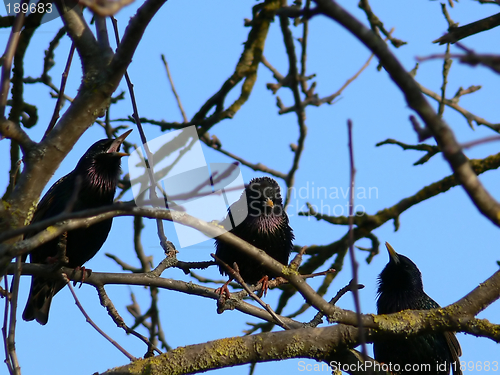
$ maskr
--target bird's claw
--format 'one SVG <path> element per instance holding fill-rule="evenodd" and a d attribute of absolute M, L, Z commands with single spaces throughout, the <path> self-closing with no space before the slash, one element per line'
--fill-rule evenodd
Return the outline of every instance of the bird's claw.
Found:
<path fill-rule="evenodd" d="M 269 277 L 266 275 L 260 279 L 257 283 L 258 284 L 262 283 L 262 286 L 260 291 L 259 292 L 259 297 L 266 296 L 267 296 L 267 292 L 269 288 Z"/>
<path fill-rule="evenodd" d="M 226 299 L 229 299 L 231 295 L 228 288 L 228 283 L 232 280 L 228 280 L 224 285 L 219 288 L 216 289 L 215 292 L 216 293 L 220 295 L 220 298 L 222 298 L 225 293 Z"/>
<path fill-rule="evenodd" d="M 79 288 L 81 288 L 86 278 L 86 274 L 88 270 L 89 274 L 89 277 L 92 272 L 92 270 L 90 269 L 85 269 L 87 268 L 83 266 L 79 266 L 74 269 L 73 274 L 74 275 L 77 271 L 81 271 L 82 273 L 82 277 L 80 281 L 74 280 L 73 282 L 73 286 L 75 286 L 79 283 L 80 283 Z"/>

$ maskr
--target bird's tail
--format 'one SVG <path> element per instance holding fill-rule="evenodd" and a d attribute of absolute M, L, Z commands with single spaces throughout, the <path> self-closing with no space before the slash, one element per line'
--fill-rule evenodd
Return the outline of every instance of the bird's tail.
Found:
<path fill-rule="evenodd" d="M 31 321 L 36 319 L 37 322 L 43 325 L 47 324 L 51 302 L 54 295 L 57 292 L 55 282 L 52 280 L 42 278 L 34 277 L 33 276 L 29 298 L 22 316 L 25 321 Z"/>

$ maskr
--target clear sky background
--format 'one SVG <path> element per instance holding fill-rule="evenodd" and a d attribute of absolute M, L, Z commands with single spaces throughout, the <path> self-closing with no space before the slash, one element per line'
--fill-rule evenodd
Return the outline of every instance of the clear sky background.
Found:
<path fill-rule="evenodd" d="M 356 203 L 372 214 L 416 193 L 419 189 L 452 174 L 448 165 L 439 154 L 422 166 L 412 166 L 423 154 L 416 151 L 403 151 L 393 144 L 375 148 L 375 143 L 391 138 L 410 144 L 418 143 L 408 118 L 412 113 L 399 90 L 384 71 L 378 71 L 375 58 L 360 77 L 347 88 L 335 104 L 307 108 L 308 137 L 296 179 L 297 192 L 288 210 L 297 245 L 330 244 L 345 234 L 345 228 L 298 216 L 308 201 L 326 210 L 342 205 L 346 214 L 347 197 L 320 199 L 312 196 L 312 186 L 347 190 L 349 183 L 349 166 L 346 121 L 352 119 L 354 126 L 354 147 L 357 172 L 356 186 L 373 194 L 357 197 Z M 129 68 L 129 73 L 135 88 L 140 115 L 155 120 L 182 121 L 159 55 L 165 54 L 189 119 L 233 72 L 250 29 L 243 26 L 243 18 L 250 18 L 255 1 L 171 0 L 161 9 L 150 24 Z M 397 251 L 411 258 L 421 270 L 426 292 L 443 307 L 458 300 L 497 270 L 499 230 L 477 211 L 460 186 L 403 212 L 397 233 L 391 221 L 373 232 L 383 244 L 387 240 Z M 53 301 L 47 326 L 22 321 L 21 316 L 28 293 L 29 278 L 22 278 L 17 331 L 17 350 L 23 374 L 89 374 L 127 363 L 127 359 L 85 322 L 67 289 L 62 290 Z M 250 99 L 232 120 L 224 120 L 212 129 L 226 149 L 253 163 L 260 163 L 287 173 L 293 158 L 289 145 L 298 141 L 298 128 L 295 113 L 279 116 L 275 97 L 264 85 L 274 81 L 269 71 L 262 65 Z M 176 347 L 242 334 L 246 322 L 258 321 L 233 310 L 217 315 L 215 301 L 165 290 L 160 290 L 161 319 L 169 345 Z M 310 24 L 307 74 L 316 73 L 317 91 L 322 97 L 333 93 L 364 64 L 370 52 L 341 27 L 324 17 L 315 17 Z M 425 0 L 416 2 L 396 1 L 372 2 L 373 9 L 388 29 L 395 27 L 394 36 L 409 43 L 393 52 L 408 70 L 414 68 L 416 57 L 445 52 L 445 47 L 430 43 L 448 29 L 439 2 Z M 500 121 L 498 110 L 500 77 L 485 68 L 464 66 L 454 60 L 449 77 L 448 98 L 461 86 L 482 85 L 481 91 L 461 98 L 460 106 L 494 123 Z M 103 253 L 111 253 L 132 264 L 137 264 L 132 243 L 132 218 L 116 218 L 104 248 L 85 266 L 98 272 L 121 272 L 121 268 Z M 100 305 L 94 287 L 85 285 L 76 292 L 93 320 L 136 357 L 144 355 L 146 348 L 142 342 L 117 328 Z M 377 276 L 388 261 L 386 250 L 382 247 L 369 266 L 364 260 L 367 253 L 358 250 L 359 279 L 366 287 L 360 293 L 363 313 L 375 313 Z M 30 45 L 25 63 L 25 76 L 36 77 L 41 75 L 44 51 L 62 23 L 57 19 L 41 26 Z M 461 360 L 474 365 L 500 360 L 498 345 L 487 339 L 458 334 L 463 351 Z M 39 124 L 28 133 L 35 141 L 39 141 L 50 119 L 55 103 L 46 88 L 40 84 L 25 87 L 25 100 L 39 108 Z M 149 292 L 142 287 L 110 286 L 106 290 L 128 325 L 134 321 L 125 308 L 133 291 L 142 307 L 149 306 Z M 449 10 L 452 19 L 463 25 L 497 13 L 499 7 L 463 0 Z M 96 126 L 85 133 L 60 167 L 47 187 L 72 170 L 83 153 L 95 141 L 104 137 L 103 130 Z M 271 26 L 263 55 L 284 75 L 289 69 L 278 21 Z M 493 135 L 492 131 L 482 126 L 471 129 L 462 115 L 446 107 L 445 118 L 461 143 Z M 439 92 L 442 81 L 442 60 L 433 60 L 420 64 L 416 80 L 434 92 Z M 496 53 L 500 32 L 498 28 L 463 40 L 463 44 L 481 53 Z M 143 245 L 156 264 L 163 258 L 154 222 L 146 220 L 147 225 L 143 235 Z M 255 374 L 283 373 L 300 374 L 299 359 L 258 365 Z M 179 260 L 210 260 L 214 240 L 209 241 L 180 250 Z M 66 37 L 56 51 L 56 66 L 50 71 L 57 87 L 71 46 Z M 478 177 L 495 198 L 499 199 L 500 172 L 495 170 Z M 81 80 L 79 59 L 75 56 L 65 94 L 74 97 Z M 0 144 L 0 184 L 6 186 L 8 173 L 9 141 L 4 139 Z M 498 141 L 466 150 L 469 158 L 483 158 L 500 150 Z M 328 300 L 352 278 L 348 260 L 327 294 Z M 111 108 L 111 118 L 127 117 L 132 111 L 127 91 L 126 99 Z M 117 14 L 121 33 L 140 3 L 136 2 Z M 498 301 L 478 316 L 498 323 L 500 305 Z M 231 162 L 229 158 L 205 147 L 205 156 L 208 162 Z M 357 2 L 341 1 L 342 5 L 366 23 L 364 13 L 357 8 Z M 168 269 L 162 277 L 190 281 L 179 269 Z M 249 374 L 248 365 L 236 368 L 217 370 L 217 374 Z M 291 313 L 301 305 L 303 299 L 297 294 L 284 312 Z M 352 295 L 346 295 L 337 303 L 342 308 L 353 309 Z M 277 93 L 286 105 L 293 104 L 289 90 L 283 89 Z M 203 276 L 220 279 L 218 271 L 214 268 L 197 272 Z M 156 127 L 146 125 L 146 134 L 150 140 L 161 134 Z M 270 291 L 265 301 L 276 307 L 279 291 Z M 244 180 L 263 175 L 242 167 Z M 165 223 L 169 239 L 177 243 L 172 223 Z M 10 32 L 2 28 L 0 35 L 1 46 L 5 46 Z M 311 309 L 297 319 L 308 321 L 316 313 Z M 237 88 L 226 98 L 226 106 L 237 96 Z M 134 131 L 128 139 L 140 144 L 138 132 Z M 309 284 L 318 288 L 322 280 L 314 278 Z M 293 28 L 294 36 L 301 37 L 301 28 Z M 370 247 L 366 238 L 355 245 Z M 116 93 L 127 89 L 123 81 Z M 452 52 L 461 52 L 452 45 Z"/>

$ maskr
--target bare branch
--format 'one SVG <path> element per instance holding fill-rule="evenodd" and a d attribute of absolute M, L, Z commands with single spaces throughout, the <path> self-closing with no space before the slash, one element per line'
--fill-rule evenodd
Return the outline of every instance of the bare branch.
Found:
<path fill-rule="evenodd" d="M 56 103 L 53 114 L 46 131 L 44 136 L 45 138 L 55 125 L 59 117 L 59 113 L 63 106 L 64 92 L 67 80 L 75 49 L 75 45 L 73 42 L 68 56 L 67 64 L 64 71 L 62 75 L 61 84 L 58 94 L 57 102 Z"/>
<path fill-rule="evenodd" d="M 8 300 L 9 296 L 8 292 L 9 288 L 8 283 L 8 279 L 5 275 L 4 277 L 5 289 L 5 293 L 7 293 L 5 306 L 4 307 L 4 313 L 2 329 L 2 338 L 4 343 L 5 361 L 10 374 L 12 375 L 14 372 L 14 367 L 11 360 L 10 355 L 8 340 L 8 331 L 9 305 Z"/>
<path fill-rule="evenodd" d="M 167 0 L 146 0 L 137 11 L 137 13 L 131 18 L 121 42 L 118 46 L 116 53 L 111 62 L 108 71 L 113 72 L 110 81 L 117 85 L 124 75 L 126 70 L 145 31 L 151 20 L 159 9 L 160 9 Z"/>
<path fill-rule="evenodd" d="M 460 40 L 475 34 L 489 30 L 500 25 L 500 13 L 494 15 L 474 22 L 460 27 L 450 28 L 448 33 L 437 39 L 432 42 L 441 44 L 449 43 L 453 44 Z"/>
<path fill-rule="evenodd" d="M 339 290 L 335 296 L 329 301 L 330 304 L 335 305 L 341 297 L 345 295 L 347 292 L 362 289 L 364 288 L 364 285 L 360 284 L 356 285 L 352 279 L 351 282 L 347 285 Z M 318 325 L 322 323 L 324 315 L 320 312 L 318 312 L 312 320 L 308 323 L 307 322 L 307 326 L 313 327 L 317 327 Z"/>
<path fill-rule="evenodd" d="M 416 111 L 432 132 L 445 157 L 459 182 L 463 187 L 478 210 L 494 224 L 500 227 L 500 204 L 492 197 L 479 180 L 467 158 L 463 153 L 451 129 L 436 113 L 422 95 L 419 86 L 412 77 L 389 50 L 387 46 L 376 34 L 372 33 L 361 23 L 342 8 L 339 4 L 329 0 L 315 0 L 323 13 L 328 17 L 336 21 L 347 29 L 377 55 L 386 70 L 404 94 L 408 105 Z"/>
<path fill-rule="evenodd" d="M 109 336 L 101 329 L 96 325 L 84 309 L 75 293 L 73 288 L 69 282 L 68 286 L 75 301 L 75 303 L 84 316 L 87 322 L 100 334 L 114 346 L 132 361 L 138 359 L 128 353 L 125 349 Z"/>
<path fill-rule="evenodd" d="M 286 180 L 287 176 L 286 174 L 270 168 L 260 163 L 255 164 L 247 161 L 244 159 L 230 152 L 225 150 L 220 146 L 217 145 L 212 142 L 206 140 L 206 139 L 202 138 L 205 144 L 210 147 L 229 157 L 250 168 L 255 171 L 259 171 L 270 174 L 276 177 L 281 179 Z"/>
<path fill-rule="evenodd" d="M 394 144 L 400 146 L 404 150 L 411 150 L 424 151 L 427 153 L 412 165 L 418 165 L 423 164 L 429 160 L 433 156 L 440 152 L 440 147 L 436 146 L 424 144 L 410 145 L 403 143 L 393 139 L 387 139 L 383 141 L 376 144 L 376 148 L 377 147 L 388 144 Z"/>
<path fill-rule="evenodd" d="M 358 5 L 366 14 L 369 22 L 371 26 L 373 32 L 379 35 L 379 30 L 388 38 L 394 47 L 398 48 L 404 45 L 408 43 L 406 42 L 392 37 L 390 32 L 385 29 L 383 24 L 377 16 L 373 12 L 368 1 L 369 0 L 360 0 Z"/>
<path fill-rule="evenodd" d="M 95 287 L 98 293 L 100 302 L 103 307 L 105 307 L 109 315 L 117 326 L 118 327 L 123 329 L 127 334 L 131 334 L 138 338 L 142 341 L 148 346 L 148 351 L 150 347 L 156 351 L 157 353 L 161 354 L 161 351 L 157 348 L 145 337 L 126 325 L 123 319 L 119 314 L 112 302 L 105 291 L 103 284 L 97 284 L 93 287 Z"/>
<path fill-rule="evenodd" d="M 86 74 L 100 67 L 103 61 L 103 57 L 100 53 L 99 45 L 84 18 L 80 7 L 76 6 L 70 9 L 67 9 L 65 3 L 55 2 L 61 7 L 58 9 L 66 29 L 74 44 L 82 62 L 83 73 Z"/>
<path fill-rule="evenodd" d="M 354 249 L 354 232 L 353 228 L 354 220 L 354 203 L 355 179 L 356 171 L 354 159 L 354 151 L 352 129 L 352 122 L 349 118 L 347 122 L 348 132 L 348 144 L 350 167 L 350 182 L 349 211 L 349 234 L 348 232 L 349 240 L 349 251 L 351 263 L 353 281 L 354 285 L 358 286 L 358 269 L 359 265 L 356 259 Z M 357 323 L 359 334 L 359 341 L 362 347 L 362 352 L 364 359 L 368 359 L 368 356 L 365 339 L 365 331 L 361 316 L 362 315 L 358 288 L 353 288 L 353 294 L 355 307 L 355 311 L 357 316 Z"/>
<path fill-rule="evenodd" d="M 214 254 L 210 255 L 215 259 L 217 263 L 223 266 L 229 276 L 235 279 L 243 288 L 248 294 L 252 298 L 260 304 L 273 318 L 276 323 L 281 327 L 286 330 L 292 329 L 286 324 L 280 318 L 272 309 L 269 304 L 264 303 L 261 298 L 254 294 L 250 289 L 241 276 L 237 267 L 237 265 L 235 262 L 235 268 L 230 267 L 230 266 L 219 258 Z"/>
<path fill-rule="evenodd" d="M 290 201 L 292 189 L 295 183 L 295 174 L 298 169 L 304 146 L 307 133 L 307 128 L 305 122 L 305 110 L 301 100 L 299 88 L 297 60 L 293 38 L 289 26 L 289 20 L 287 16 L 279 15 L 280 25 L 288 58 L 289 66 L 288 76 L 290 80 L 290 88 L 293 94 L 296 115 L 299 128 L 299 136 L 296 147 L 294 149 L 294 156 L 293 163 L 289 171 L 285 180 L 287 185 L 287 194 L 284 204 L 285 210 Z"/>
<path fill-rule="evenodd" d="M 165 57 L 162 53 L 161 58 L 165 66 L 166 71 L 171 87 L 173 93 L 175 97 L 180 111 L 183 119 L 184 123 L 188 123 L 188 119 L 184 110 L 182 103 L 178 94 L 175 88 L 174 84 L 167 61 Z"/>
<path fill-rule="evenodd" d="M 468 123 L 471 128 L 473 128 L 473 121 L 478 125 L 483 125 L 497 132 L 500 132 L 500 123 L 495 124 L 488 121 L 480 117 L 475 115 L 463 108 L 458 105 L 457 100 L 460 96 L 465 95 L 462 93 L 457 93 L 453 99 L 442 99 L 440 95 L 434 92 L 419 84 L 420 90 L 426 95 L 436 100 L 441 102 L 460 113 L 464 116 Z M 476 89 L 468 88 L 470 89 L 464 90 L 466 94 L 468 90 L 471 90 L 470 92 L 477 91 Z M 472 86 L 475 88 L 478 86 Z"/>
<path fill-rule="evenodd" d="M 151 188 L 150 189 L 150 199 L 159 199 L 156 190 L 157 183 L 152 169 L 150 163 L 153 159 L 147 140 L 145 133 L 141 124 L 134 92 L 133 85 L 128 74 L 127 70 L 125 70 L 124 74 L 130 94 L 132 107 L 133 107 L 133 117 L 137 126 L 146 155 L 147 159 L 145 161 L 146 166 Z M 162 220 L 156 220 L 160 243 L 166 254 L 176 249 L 167 238 L 164 231 Z M 116 19 L 112 16 L 113 27 L 114 29 L 117 46 L 121 46 L 118 29 L 118 25 Z"/>
<path fill-rule="evenodd" d="M 8 358 L 10 363 L 12 367 L 12 375 L 16 375 L 21 374 L 19 361 L 17 357 L 15 341 L 15 336 L 17 316 L 17 310 L 18 300 L 19 286 L 22 266 L 21 265 L 21 257 L 17 257 L 16 262 L 16 271 L 13 276 L 10 297 L 10 314 L 9 328 L 7 340 L 7 344 L 9 353 Z M 8 304 L 6 300 L 6 310 Z"/>
<path fill-rule="evenodd" d="M 24 21 L 25 16 L 24 12 L 19 12 L 16 16 L 15 21 L 10 34 L 9 40 L 7 44 L 6 49 L 3 55 L 2 70 L 0 85 L 0 118 L 5 120 L 5 109 L 7 101 L 8 92 L 10 85 L 10 76 L 11 72 L 12 60 L 18 44 L 20 36 L 20 32 Z M 27 0 L 23 0 L 20 5 L 27 3 Z"/>

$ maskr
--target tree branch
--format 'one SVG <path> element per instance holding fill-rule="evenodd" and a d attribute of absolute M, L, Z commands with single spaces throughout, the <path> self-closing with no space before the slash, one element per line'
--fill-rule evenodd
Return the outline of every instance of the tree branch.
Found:
<path fill-rule="evenodd" d="M 416 111 L 431 131 L 456 177 L 480 212 L 494 224 L 500 227 L 500 204 L 491 196 L 478 179 L 449 126 L 440 118 L 425 99 L 420 91 L 420 87 L 390 51 L 385 43 L 375 33 L 371 32 L 361 23 L 336 3 L 330 0 L 315 0 L 323 14 L 342 25 L 370 49 L 379 58 L 381 63 L 403 93 L 409 106 Z"/>
<path fill-rule="evenodd" d="M 453 44 L 460 40 L 465 38 L 476 34 L 482 32 L 489 30 L 500 25 L 500 13 L 494 15 L 474 22 L 460 27 L 450 28 L 448 33 L 437 39 L 431 43 L 439 43 L 440 45 L 444 44 L 449 43 Z"/>

